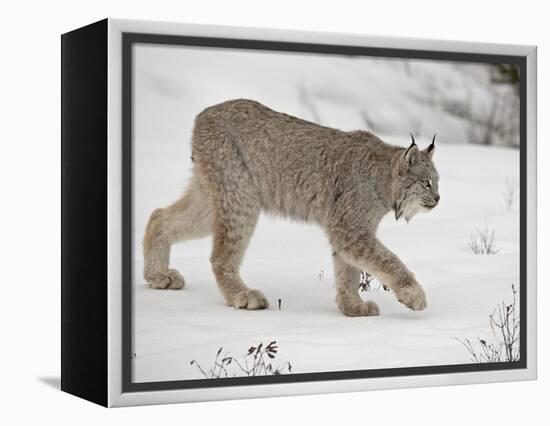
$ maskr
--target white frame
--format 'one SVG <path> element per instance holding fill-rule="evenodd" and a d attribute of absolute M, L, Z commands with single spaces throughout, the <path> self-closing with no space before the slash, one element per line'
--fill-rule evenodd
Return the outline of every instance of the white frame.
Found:
<path fill-rule="evenodd" d="M 307 32 L 170 23 L 109 19 L 108 26 L 108 317 L 108 406 L 122 406 L 232 399 L 375 390 L 445 385 L 531 380 L 537 378 L 536 309 L 537 258 L 536 169 L 536 46 L 509 45 L 402 38 Z M 122 69 L 122 36 L 124 32 L 234 38 L 345 45 L 418 50 L 510 55 L 527 57 L 527 165 L 527 243 L 528 255 L 526 268 L 528 272 L 527 315 L 527 369 L 508 370 L 359 379 L 226 387 L 122 393 L 122 318 L 121 314 L 122 298 L 121 288 L 122 276 L 121 206 L 122 202 L 122 101 L 121 97 Z"/>

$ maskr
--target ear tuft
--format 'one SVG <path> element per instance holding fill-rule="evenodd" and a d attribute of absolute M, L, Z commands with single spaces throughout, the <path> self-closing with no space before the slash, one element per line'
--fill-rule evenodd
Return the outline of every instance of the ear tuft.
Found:
<path fill-rule="evenodd" d="M 434 134 L 431 144 L 426 148 L 423 152 L 431 158 L 432 158 L 433 154 L 435 150 L 435 144 L 436 134 Z"/>
<path fill-rule="evenodd" d="M 406 150 L 403 155 L 404 161 L 406 165 L 410 165 L 414 163 L 416 160 L 419 151 L 418 147 L 414 141 L 414 138 L 413 141 L 409 147 Z"/>

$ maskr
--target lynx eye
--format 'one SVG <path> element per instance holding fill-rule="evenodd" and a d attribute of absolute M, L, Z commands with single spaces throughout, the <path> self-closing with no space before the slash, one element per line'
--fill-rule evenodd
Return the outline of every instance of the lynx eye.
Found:
<path fill-rule="evenodd" d="M 428 180 L 424 180 L 423 182 L 423 186 L 427 188 L 431 188 L 432 184 L 431 186 L 431 182 L 428 178 Z"/>

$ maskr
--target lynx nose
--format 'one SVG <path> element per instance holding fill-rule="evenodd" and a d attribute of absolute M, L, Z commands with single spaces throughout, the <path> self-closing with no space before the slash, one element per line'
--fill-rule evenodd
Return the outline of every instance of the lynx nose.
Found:
<path fill-rule="evenodd" d="M 434 195 L 434 200 L 438 203 L 440 199 L 440 195 L 439 194 L 435 194 L 437 195 Z"/>

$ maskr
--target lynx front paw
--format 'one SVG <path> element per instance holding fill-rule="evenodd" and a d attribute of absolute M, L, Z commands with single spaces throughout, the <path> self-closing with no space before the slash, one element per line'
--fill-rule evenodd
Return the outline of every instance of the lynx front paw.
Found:
<path fill-rule="evenodd" d="M 152 288 L 159 289 L 180 289 L 184 287 L 185 283 L 184 279 L 178 271 L 173 269 L 170 269 L 162 273 L 158 273 L 151 277 L 147 279 L 150 284 Z"/>
<path fill-rule="evenodd" d="M 238 309 L 245 309 L 252 310 L 268 308 L 269 304 L 266 298 L 260 291 L 256 290 L 246 290 L 236 294 L 234 297 L 233 306 Z"/>
<path fill-rule="evenodd" d="M 340 306 L 341 311 L 347 316 L 353 317 L 362 316 L 378 316 L 380 312 L 378 306 L 375 302 L 371 301 L 366 301 L 364 302 L 356 303 L 345 306 Z"/>
<path fill-rule="evenodd" d="M 409 308 L 413 310 L 424 310 L 427 306 L 427 302 L 425 293 L 423 289 L 417 283 L 412 285 L 408 285 L 400 288 L 396 295 L 397 295 L 398 300 Z"/>

